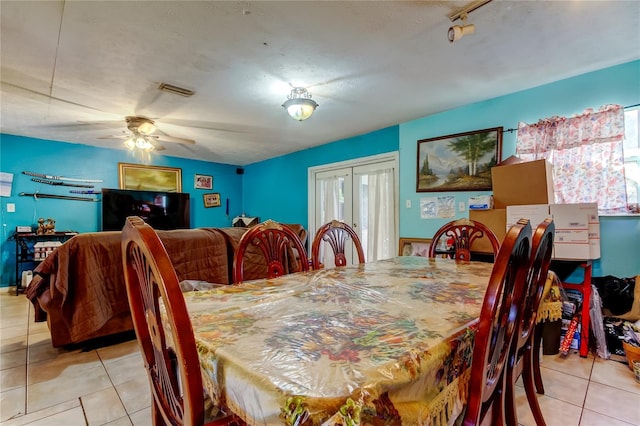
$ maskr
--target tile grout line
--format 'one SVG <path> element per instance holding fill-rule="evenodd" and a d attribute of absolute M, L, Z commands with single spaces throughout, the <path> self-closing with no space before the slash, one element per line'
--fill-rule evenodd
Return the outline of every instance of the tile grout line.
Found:
<path fill-rule="evenodd" d="M 126 414 L 126 416 L 129 420 L 132 425 L 134 423 L 131 419 L 130 414 L 126 408 L 126 406 L 119 392 L 118 391 L 116 386 L 112 379 L 108 369 L 107 368 L 98 350 L 96 350 L 96 353 L 106 373 L 110 383 L 111 383 L 112 387 L 116 394 Z"/>

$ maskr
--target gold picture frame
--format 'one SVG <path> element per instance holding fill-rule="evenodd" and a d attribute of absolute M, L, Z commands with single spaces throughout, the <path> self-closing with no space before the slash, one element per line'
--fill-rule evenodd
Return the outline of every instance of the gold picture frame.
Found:
<path fill-rule="evenodd" d="M 491 168 L 499 163 L 501 159 L 503 127 L 495 127 L 486 129 L 431 138 L 417 141 L 417 159 L 416 192 L 473 191 L 492 190 Z"/>
<path fill-rule="evenodd" d="M 204 194 L 203 196 L 204 206 L 205 208 L 214 207 L 219 207 L 221 204 L 220 193 L 211 193 L 209 194 Z"/>
<path fill-rule="evenodd" d="M 195 174 L 194 183 L 194 188 L 197 189 L 206 189 L 210 190 L 213 189 L 213 176 L 209 175 Z"/>
<path fill-rule="evenodd" d="M 147 190 L 169 192 L 182 192 L 182 177 L 180 168 L 157 166 L 150 166 L 126 163 L 118 163 L 119 167 L 119 185 L 120 189 L 131 190 Z"/>
<path fill-rule="evenodd" d="M 415 256 L 428 257 L 428 253 L 432 238 L 399 238 L 399 256 Z"/>

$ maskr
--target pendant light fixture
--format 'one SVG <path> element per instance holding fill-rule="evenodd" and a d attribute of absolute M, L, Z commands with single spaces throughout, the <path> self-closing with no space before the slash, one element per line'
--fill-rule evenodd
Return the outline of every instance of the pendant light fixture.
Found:
<path fill-rule="evenodd" d="M 287 101 L 284 102 L 282 106 L 286 109 L 291 118 L 300 121 L 306 120 L 311 116 L 318 105 L 316 102 L 311 99 L 311 95 L 305 88 L 299 87 L 293 87 Z"/>

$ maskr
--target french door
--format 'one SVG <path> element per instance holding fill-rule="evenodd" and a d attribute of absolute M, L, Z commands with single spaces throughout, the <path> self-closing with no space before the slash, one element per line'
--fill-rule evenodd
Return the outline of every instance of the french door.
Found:
<path fill-rule="evenodd" d="M 397 253 L 398 181 L 398 164 L 397 153 L 393 153 L 344 162 L 309 168 L 309 225 L 311 242 L 317 229 L 322 225 L 334 219 L 342 220 L 354 228 L 361 240 L 365 254 L 366 262 L 393 257 Z M 322 262 L 328 265 L 334 265 L 333 254 L 329 246 L 322 245 L 321 252 Z M 353 246 L 348 244 L 346 256 L 348 265 L 358 260 L 355 250 L 348 251 Z"/>

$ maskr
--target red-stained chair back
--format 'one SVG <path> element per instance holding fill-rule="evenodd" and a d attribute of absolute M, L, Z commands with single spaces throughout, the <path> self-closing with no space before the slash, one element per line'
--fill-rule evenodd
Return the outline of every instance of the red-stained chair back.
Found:
<path fill-rule="evenodd" d="M 275 278 L 286 273 L 292 264 L 297 265 L 297 271 L 308 271 L 309 266 L 305 249 L 297 234 L 289 227 L 271 220 L 268 220 L 251 228 L 240 238 L 233 262 L 233 283 L 240 283 L 244 280 L 243 265 L 246 252 L 249 246 L 254 246 L 259 248 L 263 255 L 267 264 L 268 276 L 264 278 Z M 299 261 L 295 259 L 297 251 Z"/>
<path fill-rule="evenodd" d="M 128 217 L 122 232 L 122 257 L 128 299 L 135 330 L 150 384 L 152 396 L 152 424 L 157 426 L 164 425 L 178 425 L 199 426 L 205 424 L 205 406 L 200 364 L 192 327 L 176 273 L 164 245 L 154 230 L 139 217 Z M 240 425 L 244 423 L 235 416 L 216 418 L 206 426 Z M 167 334 L 164 322 L 168 323 L 170 338 Z M 160 309 L 160 300 L 164 307 L 164 315 Z"/>
<path fill-rule="evenodd" d="M 435 233 L 429 248 L 429 257 L 433 258 L 440 254 L 447 255 L 458 260 L 470 260 L 470 250 L 474 241 L 485 237 L 489 239 L 492 247 L 494 256 L 498 251 L 500 247 L 500 242 L 494 233 L 486 226 L 480 222 L 467 219 L 459 219 L 448 223 L 444 225 Z M 452 251 L 444 251 L 440 250 L 441 245 L 440 240 L 452 241 Z"/>
<path fill-rule="evenodd" d="M 539 364 L 534 363 L 534 333 L 537 321 L 537 313 L 540 305 L 545 284 L 547 278 L 552 255 L 555 227 L 551 218 L 540 223 L 534 232 L 532 240 L 532 253 L 523 297 L 518 310 L 518 326 L 512 346 L 507 370 L 506 385 L 506 418 L 508 424 L 518 424 L 515 391 L 515 383 L 522 374 L 526 395 L 535 420 L 538 426 L 544 426 L 545 422 L 536 396 L 534 378 L 534 368 L 539 368 Z"/>
<path fill-rule="evenodd" d="M 468 395 L 469 395 L 464 421 L 465 426 L 478 425 L 482 423 L 498 426 L 505 424 L 505 387 L 504 372 L 517 326 L 517 309 L 522 298 L 522 285 L 526 280 L 529 264 L 531 244 L 531 228 L 527 220 L 521 220 L 510 228 L 496 257 L 481 311 L 478 329 L 475 338 Z"/>
<path fill-rule="evenodd" d="M 312 263 L 313 269 L 320 269 L 322 265 L 320 257 L 320 248 L 323 241 L 329 245 L 333 251 L 336 267 L 342 266 L 346 266 L 347 262 L 345 253 L 347 239 L 351 239 L 357 251 L 359 263 L 365 263 L 365 256 L 361 242 L 356 232 L 348 225 L 342 221 L 332 220 L 332 221 L 320 227 L 315 235 L 312 246 Z"/>

